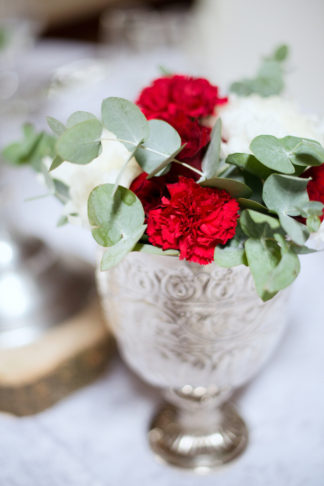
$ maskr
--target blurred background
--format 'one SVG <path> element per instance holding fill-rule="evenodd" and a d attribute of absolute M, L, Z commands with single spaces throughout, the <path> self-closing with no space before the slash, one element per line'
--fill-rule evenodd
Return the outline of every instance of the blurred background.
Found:
<path fill-rule="evenodd" d="M 86 110 L 99 115 L 101 99 L 110 96 L 121 96 L 134 100 L 142 87 L 165 70 L 207 77 L 220 88 L 221 95 L 226 95 L 230 82 L 254 74 L 261 56 L 270 53 L 277 44 L 286 43 L 291 49 L 286 80 L 286 96 L 297 100 L 304 111 L 324 118 L 324 65 L 323 60 L 324 38 L 324 0 L 297 1 L 293 0 L 0 0 L 0 148 L 21 136 L 21 124 L 27 120 L 35 124 L 37 129 L 46 128 L 46 114 L 64 121 L 75 110 Z M 123 470 L 133 471 L 134 484 L 201 484 L 164 475 L 147 450 L 144 432 L 155 397 L 119 364 L 108 380 L 99 382 L 86 392 L 32 421 L 16 422 L 2 415 L 0 440 L 2 453 L 0 483 L 6 485 L 104 485 L 107 477 L 112 479 L 111 484 L 125 484 Z M 244 479 L 250 486 L 279 484 L 319 486 L 323 477 L 323 395 L 313 400 L 312 395 L 319 386 L 315 370 L 321 371 L 321 340 L 304 325 L 310 322 L 319 330 L 323 320 L 319 306 L 323 285 L 324 259 L 322 254 L 310 256 L 296 285 L 291 314 L 294 325 L 294 336 L 285 341 L 276 362 L 241 402 L 247 419 L 260 433 L 243 462 L 244 469 L 229 469 L 226 485 L 231 486 Z M 0 159 L 0 218 L 2 225 L 6 219 L 23 233 L 39 237 L 58 253 L 70 253 L 94 264 L 96 248 L 89 231 L 70 225 L 58 230 L 56 223 L 61 214 L 61 206 L 53 197 L 26 203 L 26 199 L 45 192 L 29 168 L 14 169 L 5 166 Z M 280 433 L 282 427 L 290 428 L 291 437 L 302 429 L 304 442 L 289 444 L 289 454 Z M 137 453 L 127 454 L 126 467 L 118 467 L 119 456 L 129 447 Z M 30 481 L 21 480 L 30 465 L 35 464 Z M 15 458 L 20 466 L 19 480 L 15 478 Z M 111 417 L 112 440 L 105 427 Z M 298 422 L 306 409 L 311 419 Z M 44 465 L 49 469 L 49 479 L 44 481 Z M 307 383 L 306 392 L 300 392 L 300 383 Z M 43 447 L 28 447 L 35 440 Z M 57 458 L 47 464 L 48 456 Z M 294 402 L 294 411 L 288 404 Z"/>

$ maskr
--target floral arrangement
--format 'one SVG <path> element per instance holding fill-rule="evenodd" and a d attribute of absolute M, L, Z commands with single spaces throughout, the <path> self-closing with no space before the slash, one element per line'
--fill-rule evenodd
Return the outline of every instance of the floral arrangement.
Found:
<path fill-rule="evenodd" d="M 256 76 L 232 84 L 229 96 L 220 96 L 218 88 L 205 79 L 171 74 L 158 78 L 142 90 L 135 104 L 125 99 L 110 97 L 103 100 L 100 119 L 91 113 L 80 111 L 72 114 L 65 124 L 49 116 L 48 123 L 54 134 L 36 133 L 31 125 L 24 126 L 24 139 L 7 147 L 4 151 L 5 158 L 15 164 L 29 163 L 41 174 L 50 189 L 64 204 L 64 215 L 59 224 L 79 221 L 89 226 L 97 243 L 106 249 L 102 256 L 101 269 L 106 270 L 117 264 L 131 251 L 150 252 L 163 255 L 172 255 L 204 266 L 215 261 L 219 266 L 230 267 L 242 264 L 249 265 L 259 296 L 266 301 L 293 282 L 300 270 L 299 254 L 311 252 L 323 235 L 324 204 L 324 137 L 317 122 L 301 114 L 293 104 L 278 95 L 283 88 L 284 63 L 287 56 L 287 46 L 282 46 L 264 60 Z"/>

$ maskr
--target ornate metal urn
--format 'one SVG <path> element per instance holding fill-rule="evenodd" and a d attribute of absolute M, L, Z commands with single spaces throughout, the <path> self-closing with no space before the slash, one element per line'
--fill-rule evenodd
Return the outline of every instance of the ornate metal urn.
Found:
<path fill-rule="evenodd" d="M 232 405 L 228 402 L 234 390 L 244 384 L 256 374 L 266 361 L 277 343 L 284 329 L 285 317 L 286 291 L 264 304 L 257 295 L 249 269 L 244 266 L 225 269 L 212 264 L 205 266 L 179 260 L 175 257 L 132 252 L 120 264 L 107 272 L 97 272 L 98 285 L 107 319 L 116 336 L 122 355 L 131 368 L 149 383 L 162 389 L 166 402 L 152 421 L 149 433 L 149 441 L 154 452 L 167 462 L 181 467 L 199 470 L 207 470 L 231 460 L 243 451 L 247 443 L 248 435 L 246 426 Z"/>

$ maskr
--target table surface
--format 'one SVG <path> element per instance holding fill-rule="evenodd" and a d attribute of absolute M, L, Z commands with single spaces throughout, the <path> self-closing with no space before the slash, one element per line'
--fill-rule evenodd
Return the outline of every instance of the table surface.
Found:
<path fill-rule="evenodd" d="M 116 358 L 111 363 L 105 374 L 93 384 L 75 393 L 47 411 L 32 417 L 18 418 L 0 413 L 0 486 L 122 486 L 127 485 L 184 486 L 213 485 L 232 486 L 242 484 L 253 486 L 320 486 L 324 484 L 324 402 L 323 381 L 324 359 L 323 347 L 324 337 L 324 314 L 321 308 L 324 283 L 324 253 L 302 257 L 302 273 L 294 284 L 289 310 L 289 325 L 286 333 L 270 362 L 258 376 L 235 396 L 235 401 L 249 427 L 250 441 L 247 450 L 238 460 L 210 475 L 201 477 L 162 465 L 152 455 L 147 442 L 147 426 L 160 399 L 159 392 L 143 383 Z M 12 206 L 12 214 L 19 226 L 30 232 L 40 235 L 59 250 L 69 250 L 93 261 L 94 246 L 88 234 L 79 228 L 69 227 L 58 230 L 54 225 L 61 209 L 56 202 L 49 199 L 22 205 L 23 198 L 39 192 L 34 175 L 24 169 L 18 172 L 8 171 L 7 178 L 15 192 L 15 202 Z M 58 45 L 48 44 L 39 47 L 29 56 L 29 61 L 39 68 L 41 59 L 49 59 L 48 53 L 52 53 L 52 68 L 62 62 L 59 53 L 62 49 Z M 91 53 L 90 47 L 66 45 L 64 52 L 66 62 Z M 146 76 L 154 75 L 152 61 Z M 143 82 L 137 74 L 135 89 Z M 8 138 L 16 129 L 13 125 Z M 94 100 L 90 98 L 87 102 L 89 106 Z M 114 86 L 112 81 L 107 91 Z"/>

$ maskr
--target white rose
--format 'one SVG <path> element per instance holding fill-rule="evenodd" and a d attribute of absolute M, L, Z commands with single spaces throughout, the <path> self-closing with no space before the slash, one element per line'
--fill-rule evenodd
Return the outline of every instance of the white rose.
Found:
<path fill-rule="evenodd" d="M 123 144 L 119 142 L 114 134 L 104 129 L 101 137 L 102 145 L 102 151 L 99 156 L 89 163 L 84 165 L 73 164 L 69 162 L 65 162 L 56 169 L 51 172 L 52 176 L 69 186 L 70 190 L 70 201 L 66 204 L 64 212 L 72 223 L 81 224 L 88 227 L 87 206 L 88 198 L 91 192 L 96 186 L 107 183 L 114 183 L 122 167 L 131 154 Z M 124 187 L 129 188 L 133 180 L 143 171 L 133 156 L 124 171 L 119 184 Z M 71 216 L 71 213 L 77 213 L 79 217 Z"/>
<path fill-rule="evenodd" d="M 231 153 L 240 152 L 250 152 L 249 146 L 253 138 L 262 134 L 269 134 L 280 138 L 289 135 L 314 139 L 322 143 L 324 142 L 324 135 L 316 118 L 302 114 L 297 105 L 289 101 L 278 96 L 274 96 L 265 98 L 257 95 L 253 95 L 248 97 L 240 97 L 231 95 L 228 103 L 218 109 L 218 114 L 222 120 L 223 130 L 223 135 L 226 140 L 222 145 L 222 149 L 224 157 Z"/>

